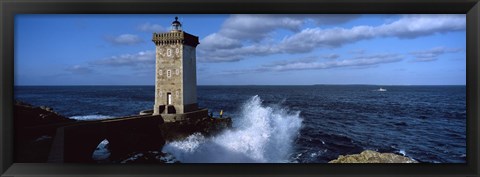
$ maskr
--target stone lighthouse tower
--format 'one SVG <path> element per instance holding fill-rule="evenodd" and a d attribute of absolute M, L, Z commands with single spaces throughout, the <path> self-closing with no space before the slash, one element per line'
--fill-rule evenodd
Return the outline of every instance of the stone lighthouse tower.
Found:
<path fill-rule="evenodd" d="M 161 115 L 166 122 L 171 122 L 207 117 L 208 113 L 208 109 L 199 110 L 197 103 L 197 99 L 196 88 L 197 84 L 196 77 L 196 47 L 199 43 L 198 37 L 187 33 L 182 30 L 182 24 L 178 21 L 178 17 L 175 17 L 175 21 L 172 22 L 170 31 L 165 33 L 154 33 L 152 41 L 155 43 L 156 53 L 155 95 L 154 115 Z"/>

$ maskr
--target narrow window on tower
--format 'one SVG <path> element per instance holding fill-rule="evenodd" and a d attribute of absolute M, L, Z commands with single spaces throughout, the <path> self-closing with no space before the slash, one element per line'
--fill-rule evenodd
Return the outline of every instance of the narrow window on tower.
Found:
<path fill-rule="evenodd" d="M 179 69 L 176 69 L 175 73 L 176 71 L 176 75 L 179 75 Z"/>
<path fill-rule="evenodd" d="M 170 78 L 171 76 L 171 70 L 167 70 L 167 77 Z"/>
<path fill-rule="evenodd" d="M 179 49 L 177 47 L 176 49 L 176 53 L 178 54 L 179 53 Z"/>
<path fill-rule="evenodd" d="M 160 76 L 163 75 L 162 70 L 160 70 L 158 71 Z"/>

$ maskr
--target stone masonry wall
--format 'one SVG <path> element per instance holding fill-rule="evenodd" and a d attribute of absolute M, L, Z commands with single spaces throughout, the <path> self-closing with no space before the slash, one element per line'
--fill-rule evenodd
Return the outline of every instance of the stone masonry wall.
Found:
<path fill-rule="evenodd" d="M 197 84 L 196 75 L 196 55 L 195 48 L 187 45 L 186 45 L 184 46 L 183 47 L 183 72 L 184 70 L 183 77 L 183 88 L 184 94 L 183 103 L 186 105 L 193 104 L 197 103 L 196 88 Z"/>
<path fill-rule="evenodd" d="M 183 49 L 183 45 L 179 43 L 172 44 L 166 44 L 156 45 L 156 72 L 155 99 L 154 114 L 160 114 L 158 107 L 161 105 L 167 105 L 167 94 L 170 93 L 172 100 L 172 104 L 175 108 L 176 114 L 184 113 L 183 102 L 183 86 L 183 58 L 182 54 Z"/>

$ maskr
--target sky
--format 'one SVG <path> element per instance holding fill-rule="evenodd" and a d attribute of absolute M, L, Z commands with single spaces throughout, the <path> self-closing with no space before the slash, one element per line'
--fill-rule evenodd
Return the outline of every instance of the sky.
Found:
<path fill-rule="evenodd" d="M 190 14 L 132 15 L 76 15 L 54 14 L 22 14 L 15 17 L 14 47 L 15 85 L 154 85 L 155 73 L 155 44 L 151 41 L 153 33 L 168 32 L 175 16 L 178 16 L 184 31 L 199 37 L 200 43 L 197 47 L 197 85 L 293 85 L 338 84 L 409 85 L 466 85 L 466 18 L 464 14 L 432 15 L 413 14 L 405 15 L 318 14 L 314 15 L 302 14 L 289 15 L 281 14 L 229 14 L 199 15 Z"/>

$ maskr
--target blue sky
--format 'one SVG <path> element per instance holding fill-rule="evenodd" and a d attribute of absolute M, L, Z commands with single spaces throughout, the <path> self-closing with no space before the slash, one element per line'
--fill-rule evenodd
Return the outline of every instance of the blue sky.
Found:
<path fill-rule="evenodd" d="M 200 37 L 200 44 L 197 48 L 197 81 L 199 85 L 299 85 L 322 84 L 365 84 L 388 85 L 464 85 L 466 78 L 466 19 L 464 14 L 436 15 L 299 15 L 190 15 L 47 15 L 25 15 L 15 16 L 15 85 L 154 85 L 155 46 L 151 40 L 153 32 L 166 32 L 175 16 L 182 22 L 184 31 Z"/>

